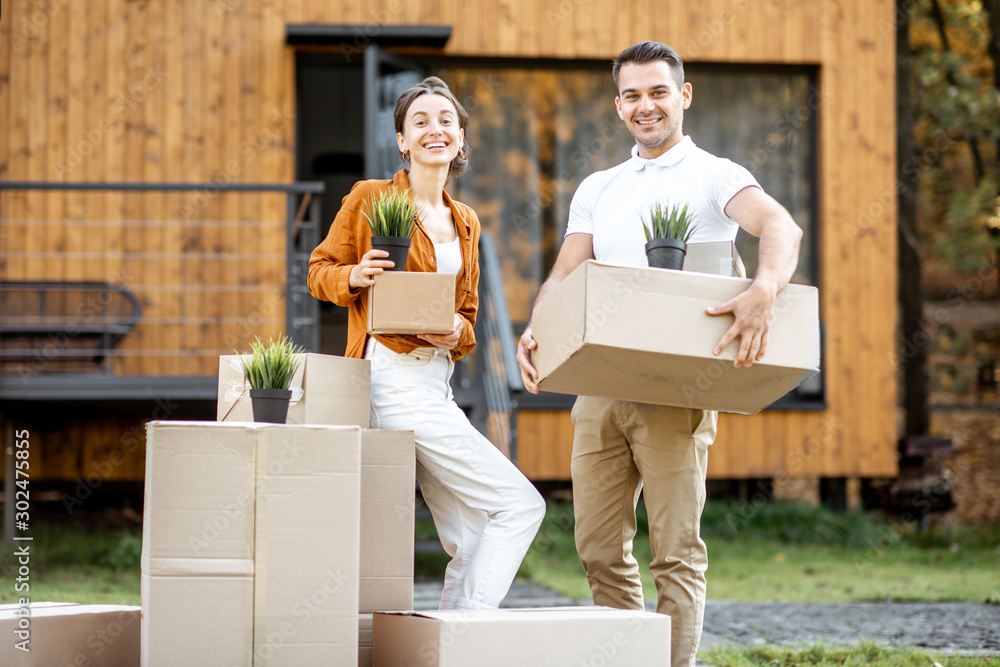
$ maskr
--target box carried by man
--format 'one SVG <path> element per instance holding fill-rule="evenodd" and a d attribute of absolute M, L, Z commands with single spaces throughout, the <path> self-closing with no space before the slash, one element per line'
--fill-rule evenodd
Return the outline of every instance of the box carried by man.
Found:
<path fill-rule="evenodd" d="M 531 355 L 539 375 L 539 387 L 546 391 L 608 398 L 654 404 L 748 414 L 755 414 L 819 371 L 820 347 L 817 288 L 790 284 L 778 295 L 765 358 L 749 367 L 733 367 L 738 341 L 731 344 L 717 357 L 712 349 L 732 323 L 732 316 L 711 316 L 705 311 L 745 292 L 751 280 L 684 271 L 614 266 L 590 260 L 580 265 L 538 304 L 532 317 L 533 335 L 538 347 Z"/>

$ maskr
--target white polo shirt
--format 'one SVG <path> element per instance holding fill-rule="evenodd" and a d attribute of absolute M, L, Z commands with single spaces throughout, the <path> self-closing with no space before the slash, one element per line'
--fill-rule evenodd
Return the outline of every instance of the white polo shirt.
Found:
<path fill-rule="evenodd" d="M 649 208 L 656 201 L 671 205 L 687 203 L 697 228 L 689 241 L 702 242 L 735 240 L 739 225 L 724 213 L 725 206 L 740 191 L 747 187 L 761 187 L 747 169 L 726 159 L 717 157 L 697 147 L 687 135 L 680 142 L 658 157 L 650 160 L 638 157 L 638 146 L 633 147 L 631 159 L 610 169 L 592 174 L 580 184 L 571 203 L 566 234 L 581 233 L 592 234 L 595 258 L 599 261 L 628 266 L 648 266 L 644 248 L 646 242 L 641 219 L 649 220 Z"/>

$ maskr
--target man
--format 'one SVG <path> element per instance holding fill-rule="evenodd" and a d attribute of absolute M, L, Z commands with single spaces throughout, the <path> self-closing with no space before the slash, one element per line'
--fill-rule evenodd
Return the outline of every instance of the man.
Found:
<path fill-rule="evenodd" d="M 776 297 L 794 274 L 802 233 L 786 210 L 763 191 L 747 169 L 699 149 L 682 131 L 683 114 L 692 102 L 692 84 L 685 83 L 681 59 L 672 48 L 657 42 L 643 42 L 625 49 L 613 63 L 617 113 L 636 140 L 631 160 L 590 176 L 581 183 L 571 205 L 566 236 L 552 272 L 540 288 L 536 304 L 581 263 L 591 258 L 619 265 L 647 266 L 640 218 L 654 202 L 687 203 L 695 215 L 694 241 L 733 241 L 739 227 L 759 238 L 759 269 L 747 291 L 708 310 L 708 314 L 734 316 L 734 322 L 713 349 L 716 355 L 738 339 L 735 367 L 750 366 L 764 357 Z M 718 413 L 580 396 L 573 407 L 574 439 L 571 469 L 573 483 L 577 549 L 586 571 L 595 603 L 625 609 L 644 609 L 638 565 L 631 552 L 636 527 L 635 506 L 643 489 L 653 557 L 650 567 L 657 589 L 657 611 L 671 616 L 673 667 L 694 665 L 702 628 L 706 585 L 707 550 L 700 536 L 700 519 L 706 496 L 707 448 L 715 438 Z M 537 394 L 538 375 L 530 360 L 535 345 L 530 322 L 519 342 L 517 356 L 525 388 Z"/>

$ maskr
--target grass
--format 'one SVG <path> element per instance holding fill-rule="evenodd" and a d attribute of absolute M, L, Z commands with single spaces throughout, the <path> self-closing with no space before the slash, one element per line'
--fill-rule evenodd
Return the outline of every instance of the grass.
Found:
<path fill-rule="evenodd" d="M 17 602 L 20 597 L 27 597 L 33 601 L 56 601 L 101 604 L 118 604 L 139 605 L 139 563 L 141 547 L 141 530 L 137 523 L 122 520 L 116 512 L 111 519 L 92 516 L 84 518 L 77 513 L 73 520 L 57 516 L 38 517 L 33 523 L 31 532 L 29 573 L 27 591 L 16 591 L 19 564 L 13 556 L 14 549 L 6 549 L 0 561 L 0 579 L 10 584 L 0 588 L 0 603 Z"/>
<path fill-rule="evenodd" d="M 750 508 L 745 504 L 711 500 L 703 518 L 703 534 L 709 548 L 708 597 L 716 599 L 831 602 L 883 600 L 1000 602 L 1000 528 L 938 530 L 920 535 L 913 526 L 898 526 L 872 516 L 831 512 L 826 509 L 779 503 Z M 33 525 L 29 598 L 35 600 L 130 604 L 139 604 L 139 560 L 141 536 L 135 511 L 102 515 L 58 514 L 40 517 Z M 565 502 L 551 502 L 543 524 L 518 574 L 574 599 L 589 599 L 591 593 L 575 549 L 572 506 Z M 639 530 L 634 546 L 647 599 L 655 599 L 655 588 L 647 568 L 650 552 L 644 513 L 640 505 Z M 25 593 L 14 590 L 17 565 L 10 549 L 0 557 L 0 578 L 11 583 L 0 588 L 0 603 L 14 602 Z M 417 554 L 414 575 L 442 577 L 448 558 L 445 554 Z M 437 537 L 430 520 L 419 520 L 416 528 L 417 540 Z"/>
<path fill-rule="evenodd" d="M 711 500 L 703 518 L 703 536 L 709 548 L 708 597 L 715 599 L 830 602 L 883 600 L 908 601 L 991 601 L 1000 604 L 1000 529 L 937 531 L 920 536 L 914 526 L 898 526 L 868 515 L 841 513 L 802 505 L 775 503 L 748 510 L 744 504 Z M 572 507 L 567 504 L 553 503 L 519 574 L 574 599 L 590 598 L 589 588 L 574 547 Z M 639 563 L 645 598 L 656 599 L 655 587 L 647 567 L 651 555 L 644 513 L 640 505 L 639 526 L 633 549 Z"/>
<path fill-rule="evenodd" d="M 745 648 L 737 647 L 715 647 L 701 652 L 698 657 L 716 667 L 749 667 L 763 665 L 778 667 L 839 667 L 843 665 L 881 665 L 890 667 L 973 667 L 1000 666 L 1000 656 L 977 657 L 951 656 L 917 650 L 883 646 L 867 642 L 853 647 L 830 647 L 819 645 L 806 648 L 762 647 Z"/>

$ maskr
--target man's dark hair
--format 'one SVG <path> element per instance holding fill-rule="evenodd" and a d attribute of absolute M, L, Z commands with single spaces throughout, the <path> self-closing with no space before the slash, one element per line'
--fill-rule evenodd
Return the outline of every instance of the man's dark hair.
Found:
<path fill-rule="evenodd" d="M 678 88 L 682 87 L 684 83 L 683 61 L 674 49 L 667 45 L 654 41 L 645 41 L 633 45 L 622 51 L 616 59 L 612 61 L 612 75 L 614 80 L 616 91 L 619 91 L 619 74 L 622 66 L 627 63 L 633 63 L 642 64 L 659 60 L 664 60 L 670 67 Z"/>

